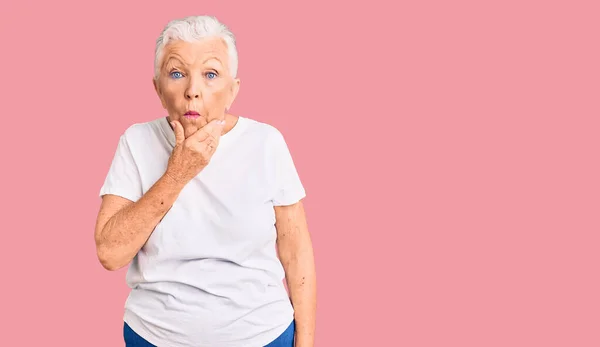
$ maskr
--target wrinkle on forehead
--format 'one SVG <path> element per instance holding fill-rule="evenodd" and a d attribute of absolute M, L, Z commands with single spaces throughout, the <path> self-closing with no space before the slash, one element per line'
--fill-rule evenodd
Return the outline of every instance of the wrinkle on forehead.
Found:
<path fill-rule="evenodd" d="M 174 62 L 185 65 L 189 65 L 189 64 L 184 57 L 179 54 L 175 53 L 177 52 L 171 52 L 173 53 L 166 54 L 164 59 L 163 62 L 163 68 L 174 65 Z"/>
<path fill-rule="evenodd" d="M 191 65 L 196 61 L 200 61 L 202 65 L 212 60 L 217 60 L 224 69 L 229 70 L 229 65 L 227 45 L 225 41 L 221 38 L 210 37 L 197 42 L 174 41 L 165 46 L 162 68 L 166 67 L 167 63 L 173 59 L 179 60 L 183 64 L 187 66 Z"/>

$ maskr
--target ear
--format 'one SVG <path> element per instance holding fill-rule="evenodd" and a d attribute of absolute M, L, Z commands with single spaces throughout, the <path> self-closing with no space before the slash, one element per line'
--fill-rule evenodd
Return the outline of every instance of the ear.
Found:
<path fill-rule="evenodd" d="M 240 79 L 236 78 L 237 79 L 234 79 L 231 85 L 230 95 L 230 99 L 227 105 L 227 109 L 231 108 L 231 106 L 235 100 L 238 94 L 240 86 Z"/>
<path fill-rule="evenodd" d="M 162 92 L 161 92 L 159 84 L 156 78 L 153 77 L 152 80 L 155 91 L 157 94 L 161 102 L 163 108 L 166 109 L 166 105 L 162 96 Z"/>

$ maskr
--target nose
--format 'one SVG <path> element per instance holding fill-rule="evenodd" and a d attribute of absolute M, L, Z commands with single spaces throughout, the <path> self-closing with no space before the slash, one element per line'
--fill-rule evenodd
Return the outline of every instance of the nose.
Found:
<path fill-rule="evenodd" d="M 198 93 L 190 92 L 186 92 L 186 98 L 192 100 L 190 99 L 195 99 L 199 98 L 199 94 Z"/>
<path fill-rule="evenodd" d="M 192 80 L 188 86 L 185 91 L 185 96 L 187 100 L 196 99 L 200 97 L 200 95 L 201 87 L 197 81 Z"/>

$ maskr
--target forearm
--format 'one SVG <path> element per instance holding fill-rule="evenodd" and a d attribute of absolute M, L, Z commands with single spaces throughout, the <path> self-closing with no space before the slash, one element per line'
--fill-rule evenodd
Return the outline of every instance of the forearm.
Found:
<path fill-rule="evenodd" d="M 306 241 L 287 257 L 285 262 L 287 283 L 295 313 L 296 334 L 295 339 L 295 347 L 312 347 L 314 343 L 316 311 L 316 277 L 314 260 L 312 247 L 309 241 Z"/>
<path fill-rule="evenodd" d="M 156 226 L 172 206 L 183 188 L 182 184 L 176 182 L 167 175 L 164 175 L 136 202 L 125 207 L 118 212 L 107 221 L 99 235 L 97 243 L 99 258 L 105 267 L 112 270 L 118 269 L 128 264 L 135 256 L 150 236 Z"/>

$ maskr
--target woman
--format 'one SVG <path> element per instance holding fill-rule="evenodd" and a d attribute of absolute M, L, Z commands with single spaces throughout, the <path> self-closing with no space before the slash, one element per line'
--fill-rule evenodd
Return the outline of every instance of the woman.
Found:
<path fill-rule="evenodd" d="M 107 270 L 116 270 L 129 265 L 126 279 L 131 291 L 125 305 L 124 336 L 127 346 L 200 347 L 314 346 L 316 287 L 313 253 L 302 204 L 305 192 L 282 134 L 273 126 L 227 112 L 239 90 L 240 82 L 237 78 L 237 57 L 234 35 L 213 17 L 196 16 L 170 22 L 157 41 L 155 63 L 154 88 L 168 116 L 130 126 L 122 135 L 100 194 L 102 201 L 96 225 L 95 236 L 99 261 Z M 283 282 L 285 276 L 289 295 Z"/>

